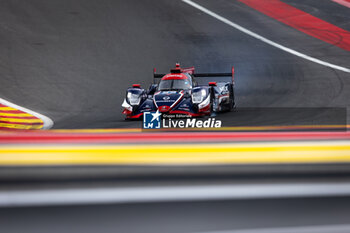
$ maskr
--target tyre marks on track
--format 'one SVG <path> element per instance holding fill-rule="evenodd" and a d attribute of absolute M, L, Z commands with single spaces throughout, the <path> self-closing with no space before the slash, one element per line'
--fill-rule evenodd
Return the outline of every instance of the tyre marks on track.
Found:
<path fill-rule="evenodd" d="M 287 47 L 277 43 L 264 37 L 233 22 L 198 4 L 190 0 L 183 0 L 181 1 L 212 17 L 236 29 L 246 34 L 263 42 L 281 50 L 312 62 L 328 67 L 345 72 L 350 73 L 350 69 L 348 68 L 333 64 L 307 55 Z"/>

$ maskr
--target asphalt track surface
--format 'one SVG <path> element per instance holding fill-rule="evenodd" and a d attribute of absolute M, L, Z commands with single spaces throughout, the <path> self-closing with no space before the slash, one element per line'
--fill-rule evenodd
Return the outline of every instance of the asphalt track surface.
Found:
<path fill-rule="evenodd" d="M 50 117 L 55 123 L 54 128 L 118 128 L 139 127 L 141 122 L 125 121 L 120 108 L 127 87 L 136 82 L 147 88 L 152 81 L 152 68 L 156 67 L 159 72 L 166 72 L 178 61 L 184 66 L 195 66 L 198 72 L 228 72 L 233 64 L 236 71 L 236 100 L 239 111 L 222 114 L 223 119 L 233 124 L 250 125 L 306 124 L 319 122 L 323 124 L 346 123 L 350 118 L 344 113 L 350 102 L 350 74 L 314 63 L 275 48 L 238 31 L 180 1 L 169 0 L 123 1 L 104 0 L 14 1 L 2 0 L 0 4 L 0 72 L 1 76 L 0 97 Z M 337 197 L 321 198 L 236 200 L 94 205 L 0 208 L 0 232 L 15 232 L 198 232 L 245 232 L 253 233 L 270 232 L 280 233 L 293 232 L 349 232 L 349 197 Z M 226 0 L 197 0 L 199 4 L 228 19 L 273 41 L 308 55 L 337 65 L 349 68 L 350 61 L 349 52 L 302 33 L 256 11 L 241 2 Z M 350 31 L 349 8 L 330 1 L 282 0 L 287 3 L 346 30 Z M 30 181 L 1 183 L 1 189 L 25 187 L 32 189 L 37 185 Z M 70 184 L 62 183 L 62 187 L 82 187 L 86 181 L 68 179 Z M 162 181 L 163 186 L 181 183 L 178 177 L 166 178 Z M 116 182 L 115 178 L 102 182 L 92 183 L 91 187 L 107 186 Z M 329 116 L 325 108 L 337 108 L 339 119 Z M 214 184 L 213 175 L 218 171 L 214 169 L 204 181 Z M 37 186 L 51 188 L 53 184 L 49 178 L 47 183 L 40 181 Z M 137 178 L 137 185 L 144 185 L 147 181 Z M 229 182 L 235 180 L 231 173 L 227 178 Z M 288 109 L 281 115 L 277 115 L 282 109 Z M 249 175 L 242 183 L 250 181 Z M 336 177 L 331 181 L 335 183 L 339 181 Z M 149 183 L 154 184 L 154 176 Z M 267 176 L 268 183 L 273 179 Z M 124 183 L 131 184 L 127 178 Z"/>
<path fill-rule="evenodd" d="M 221 22 L 180 1 L 163 0 L 129 1 L 44 1 L 36 0 L 23 2 L 3 0 L 0 4 L 0 52 L 2 56 L 0 60 L 0 70 L 1 76 L 0 97 L 48 116 L 55 122 L 54 128 L 99 128 L 140 127 L 140 122 L 125 122 L 120 107 L 124 97 L 126 88 L 133 83 L 138 83 L 147 88 L 152 81 L 152 68 L 156 67 L 159 72 L 166 72 L 178 61 L 184 66 L 195 66 L 198 72 L 227 72 L 233 64 L 236 71 L 236 97 L 238 112 L 222 114 L 222 119 L 230 125 L 245 125 L 322 124 L 341 124 L 350 119 L 345 113 L 337 114 L 340 119 L 328 116 L 322 108 L 329 107 L 345 108 L 349 105 L 350 93 L 350 74 L 332 69 L 300 58 L 268 45 Z M 331 63 L 348 68 L 350 61 L 349 52 L 303 33 L 281 23 L 257 11 L 238 1 L 221 0 L 215 1 L 196 1 L 208 9 L 238 24 L 275 42 L 305 54 Z M 314 1 L 286 0 L 285 2 L 319 18 L 346 30 L 350 30 L 349 19 L 349 8 L 330 1 Z M 315 113 L 312 108 L 321 108 Z M 280 115 L 282 107 L 285 114 Z"/>
<path fill-rule="evenodd" d="M 301 199 L 293 199 L 234 201 L 162 203 L 130 204 L 68 207 L 70 206 L 50 207 L 0 209 L 1 218 L 0 223 L 4 232 L 22 232 L 35 233 L 50 232 L 54 233 L 65 232 L 82 232 L 89 233 L 96 232 L 151 233 L 155 232 L 170 233 L 204 233 L 208 232 L 243 233 L 314 233 L 318 232 L 327 233 L 349 233 L 349 225 L 338 228 L 348 222 L 349 210 L 349 198 L 325 198 Z M 306 227 L 298 228 L 292 226 L 310 226 L 311 230 Z M 264 228 L 272 229 L 264 231 Z M 242 231 L 249 228 L 250 231 Z"/>
<path fill-rule="evenodd" d="M 121 232 L 125 233 L 132 232 L 193 233 L 220 232 L 241 233 L 317 233 L 346 233 L 350 231 L 349 220 L 350 201 L 348 196 L 335 196 L 321 197 L 317 195 L 307 197 L 251 198 L 230 198 L 218 199 L 163 201 L 134 201 L 130 203 L 113 203 L 113 202 L 70 205 L 27 206 L 21 207 L 0 208 L 0 217 L 1 230 L 5 232 L 26 232 L 30 233 L 53 232 L 92 232 Z M 257 184 L 261 187 L 282 183 L 285 185 L 302 183 L 306 184 L 335 183 L 333 184 L 349 183 L 349 175 L 331 177 L 317 176 L 311 178 L 301 175 L 292 177 L 282 176 L 272 178 L 267 176 L 251 177 L 237 176 L 233 183 L 232 176 L 223 177 L 199 178 L 165 179 L 160 176 L 142 180 L 129 178 L 116 180 L 106 180 L 95 183 L 92 179 L 78 182 L 59 183 L 53 186 L 52 183 L 31 183 L 25 182 L 20 185 L 9 184 L 5 190 L 10 191 L 15 191 L 22 185 L 21 190 L 31 191 L 34 187 L 37 191 L 55 189 L 72 191 L 78 188 L 83 192 L 89 193 L 88 189 L 92 188 L 98 192 L 106 188 L 144 188 L 159 187 L 166 188 L 186 186 L 193 188 L 203 185 L 242 185 Z M 4 190 L 4 185 L 2 185 L 0 196 Z M 86 198 L 86 194 L 81 196 L 82 200 Z M 140 196 L 146 193 L 141 191 Z M 259 197 L 258 188 L 256 193 Z"/>

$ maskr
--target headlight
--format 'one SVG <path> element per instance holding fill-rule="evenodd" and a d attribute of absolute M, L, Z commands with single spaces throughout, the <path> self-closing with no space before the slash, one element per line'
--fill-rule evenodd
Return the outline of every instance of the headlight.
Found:
<path fill-rule="evenodd" d="M 130 92 L 127 93 L 127 98 L 130 104 L 133 105 L 139 105 L 141 98 L 139 94 L 134 94 Z"/>
<path fill-rule="evenodd" d="M 122 107 L 126 109 L 130 112 L 132 112 L 133 109 L 131 105 L 124 99 L 123 104 L 122 102 Z"/>
<path fill-rule="evenodd" d="M 201 103 L 205 97 L 206 96 L 206 92 L 205 89 L 200 90 L 202 91 L 193 92 L 192 95 L 192 102 L 196 104 L 197 103 Z"/>

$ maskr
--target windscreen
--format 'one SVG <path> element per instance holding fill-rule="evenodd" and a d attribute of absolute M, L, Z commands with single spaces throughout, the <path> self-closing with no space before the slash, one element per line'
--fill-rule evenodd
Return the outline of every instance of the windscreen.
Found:
<path fill-rule="evenodd" d="M 184 90 L 192 88 L 192 85 L 189 79 L 174 79 L 170 80 L 171 79 L 167 80 L 161 80 L 159 84 L 158 89 L 159 91 L 174 90 Z"/>

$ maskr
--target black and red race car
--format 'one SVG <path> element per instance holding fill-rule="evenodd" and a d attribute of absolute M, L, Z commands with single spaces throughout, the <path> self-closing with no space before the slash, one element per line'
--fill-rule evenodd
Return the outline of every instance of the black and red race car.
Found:
<path fill-rule="evenodd" d="M 122 105 L 124 114 L 126 115 L 126 119 L 136 119 L 142 117 L 144 112 L 154 112 L 158 111 L 164 114 L 189 115 L 194 117 L 205 116 L 209 116 L 218 112 L 226 111 L 230 111 L 235 108 L 234 93 L 234 67 L 230 73 L 195 73 L 195 67 L 183 68 L 177 63 L 175 68 L 171 69 L 169 74 L 157 74 L 154 68 L 154 83 L 150 85 L 148 90 L 143 89 L 139 84 L 133 84 L 126 92 L 126 96 Z M 206 84 L 199 84 L 206 80 Z"/>

